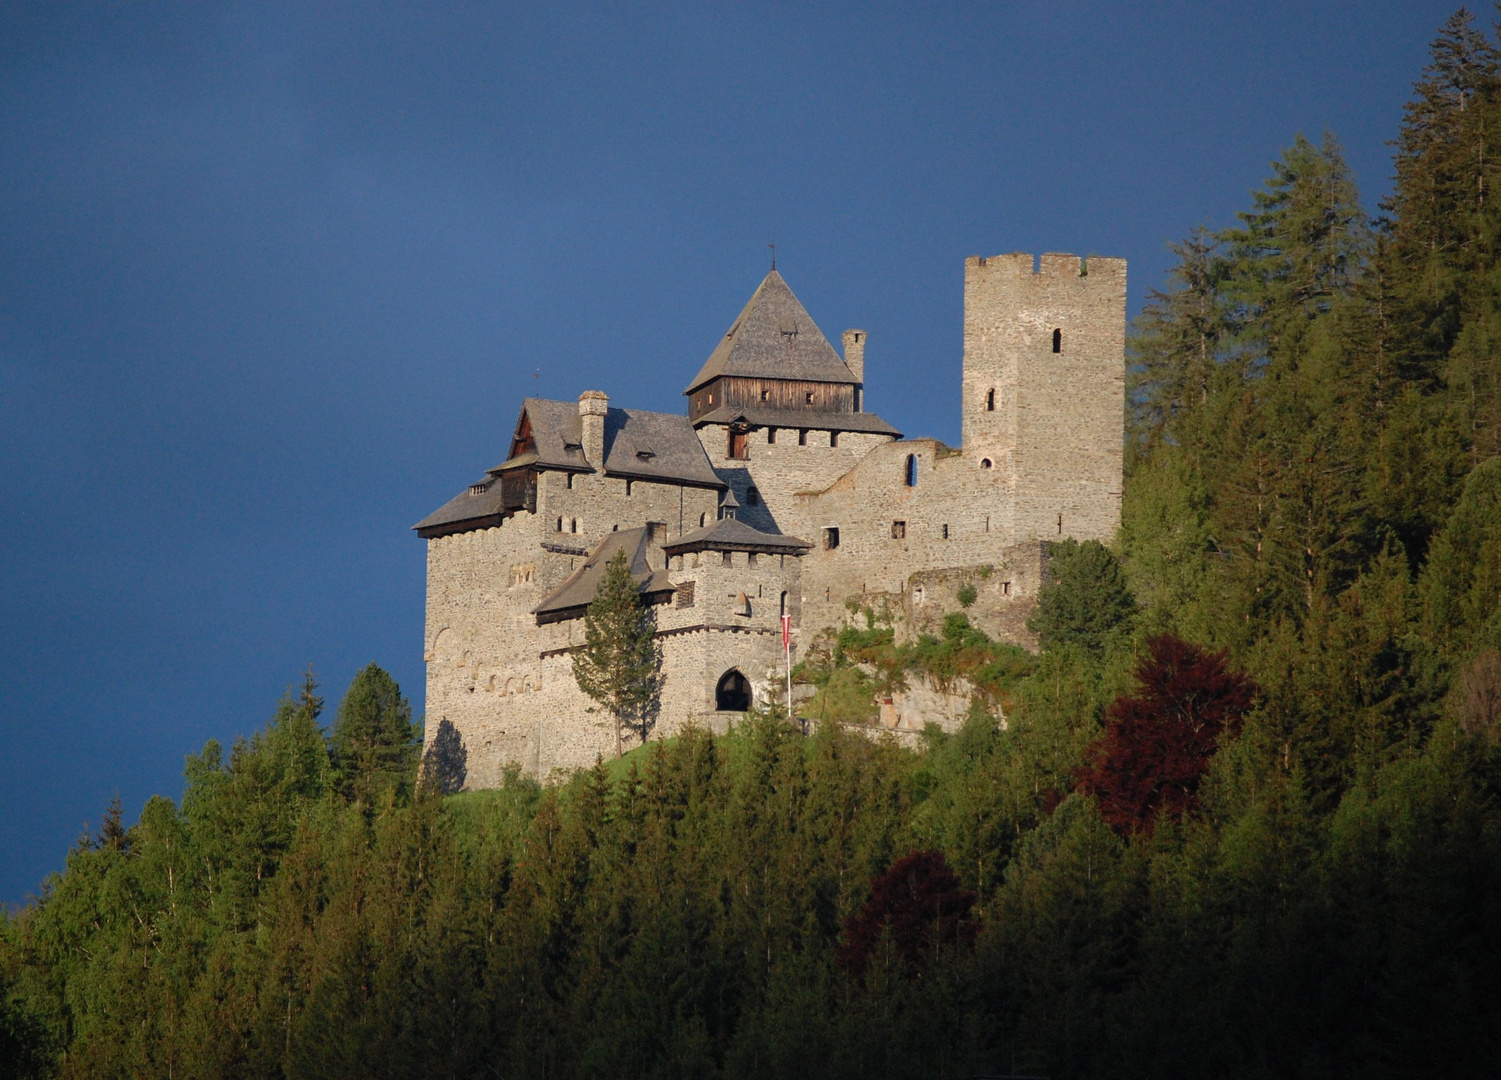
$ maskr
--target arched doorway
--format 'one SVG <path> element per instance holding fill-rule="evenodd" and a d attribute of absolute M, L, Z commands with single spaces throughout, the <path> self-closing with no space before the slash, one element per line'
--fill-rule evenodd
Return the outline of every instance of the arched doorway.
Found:
<path fill-rule="evenodd" d="M 751 703 L 751 688 L 749 682 L 743 674 L 735 669 L 731 669 L 722 675 L 716 687 L 716 709 L 720 711 L 732 711 L 743 712 L 749 710 Z"/>

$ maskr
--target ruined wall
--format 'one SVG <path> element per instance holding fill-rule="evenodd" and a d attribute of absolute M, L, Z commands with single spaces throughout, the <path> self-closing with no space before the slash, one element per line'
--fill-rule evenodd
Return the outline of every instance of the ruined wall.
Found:
<path fill-rule="evenodd" d="M 964 453 L 978 462 L 989 461 L 1010 489 L 1008 529 L 1016 539 L 1068 537 L 1110 541 L 1119 523 L 1124 413 L 1125 260 L 1044 253 L 1035 271 L 1031 254 L 1013 254 L 966 260 L 962 412 Z"/>
<path fill-rule="evenodd" d="M 865 433 L 839 432 L 836 445 L 831 445 L 832 433 L 826 430 L 807 430 L 805 445 L 800 445 L 798 428 L 776 428 L 773 443 L 770 429 L 758 428 L 748 432 L 746 459 L 731 459 L 728 455 L 728 430 L 724 425 L 706 424 L 697 432 L 717 474 L 730 487 L 741 507 L 736 517 L 759 530 L 795 536 L 811 542 L 814 538 L 805 534 L 807 520 L 801 516 L 797 493 L 824 490 L 855 466 L 876 447 L 892 442 L 891 436 Z M 758 505 L 752 505 L 748 490 L 754 486 Z"/>
<path fill-rule="evenodd" d="M 810 525 L 806 538 L 816 545 L 803 562 L 803 626 L 810 631 L 838 624 L 846 612 L 846 600 L 878 606 L 883 601 L 901 607 L 911 574 L 936 568 L 1000 565 L 1010 541 L 1001 523 L 1006 519 L 1006 490 L 994 470 L 982 470 L 971 459 L 930 438 L 882 444 L 871 451 L 856 467 L 821 494 L 800 496 L 801 515 Z M 840 534 L 837 548 L 828 547 L 832 529 Z"/>

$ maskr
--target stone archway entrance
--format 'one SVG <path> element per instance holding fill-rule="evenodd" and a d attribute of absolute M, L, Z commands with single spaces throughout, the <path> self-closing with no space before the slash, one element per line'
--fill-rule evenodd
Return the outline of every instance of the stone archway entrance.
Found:
<path fill-rule="evenodd" d="M 748 680 L 739 670 L 731 669 L 721 676 L 716 688 L 716 710 L 743 712 L 750 708 L 752 700 L 751 688 Z"/>

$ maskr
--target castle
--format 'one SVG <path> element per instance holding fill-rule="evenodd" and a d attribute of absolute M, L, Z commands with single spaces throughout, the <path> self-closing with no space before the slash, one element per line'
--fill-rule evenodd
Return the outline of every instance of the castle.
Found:
<path fill-rule="evenodd" d="M 537 776 L 588 764 L 614 750 L 614 721 L 580 692 L 572 675 L 571 649 L 583 641 L 583 616 L 608 560 L 622 551 L 656 616 L 665 680 L 655 734 L 668 735 L 690 722 L 721 729 L 755 701 L 784 695 L 782 614 L 790 616 L 793 661 L 820 629 L 839 625 L 850 601 L 887 604 L 910 632 L 932 626 L 971 587 L 970 618 L 996 637 L 1027 643 L 1025 621 L 1040 583 L 1049 539 L 1111 539 L 1119 522 L 1122 477 L 1126 266 L 1122 259 L 1016 254 L 965 261 L 961 447 L 926 438 L 908 439 L 865 407 L 863 330 L 845 331 L 839 356 L 775 269 L 767 275 L 686 389 L 686 416 L 619 408 L 598 391 L 585 391 L 576 402 L 524 399 L 504 460 L 414 528 L 427 542 L 426 646 L 428 738 L 445 718 L 457 727 L 468 750 L 468 787 L 493 787 L 512 763 Z M 922 708 L 886 705 L 882 722 L 900 731 L 921 728 Z"/>

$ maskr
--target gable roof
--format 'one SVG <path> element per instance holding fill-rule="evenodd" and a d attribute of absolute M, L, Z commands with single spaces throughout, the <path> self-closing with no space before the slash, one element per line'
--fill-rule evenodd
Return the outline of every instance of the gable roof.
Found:
<path fill-rule="evenodd" d="M 610 407 L 605 417 L 605 475 L 723 488 L 690 422 L 682 415 Z M 582 446 L 582 427 L 577 403 L 527 397 L 523 403 L 511 449 L 512 457 L 490 470 L 491 475 L 527 466 L 589 472 L 600 464 L 586 460 Z"/>
<path fill-rule="evenodd" d="M 609 562 L 620 552 L 625 554 L 633 577 L 647 603 L 664 603 L 675 590 L 665 570 L 653 571 L 647 560 L 646 553 L 650 534 L 646 527 L 608 533 L 586 559 L 584 564 L 533 609 L 538 625 L 582 617 L 595 595 Z"/>
<path fill-rule="evenodd" d="M 859 381 L 849 370 L 779 274 L 774 268 L 763 280 L 723 339 L 719 343 L 685 392 L 690 394 L 702 384 L 722 376 L 738 376 L 859 385 Z"/>
<path fill-rule="evenodd" d="M 725 517 L 711 523 L 705 527 L 685 534 L 668 544 L 663 544 L 663 550 L 670 555 L 706 550 L 729 551 L 752 551 L 761 553 L 802 555 L 813 546 L 798 538 L 781 534 L 765 533 L 736 518 Z"/>

